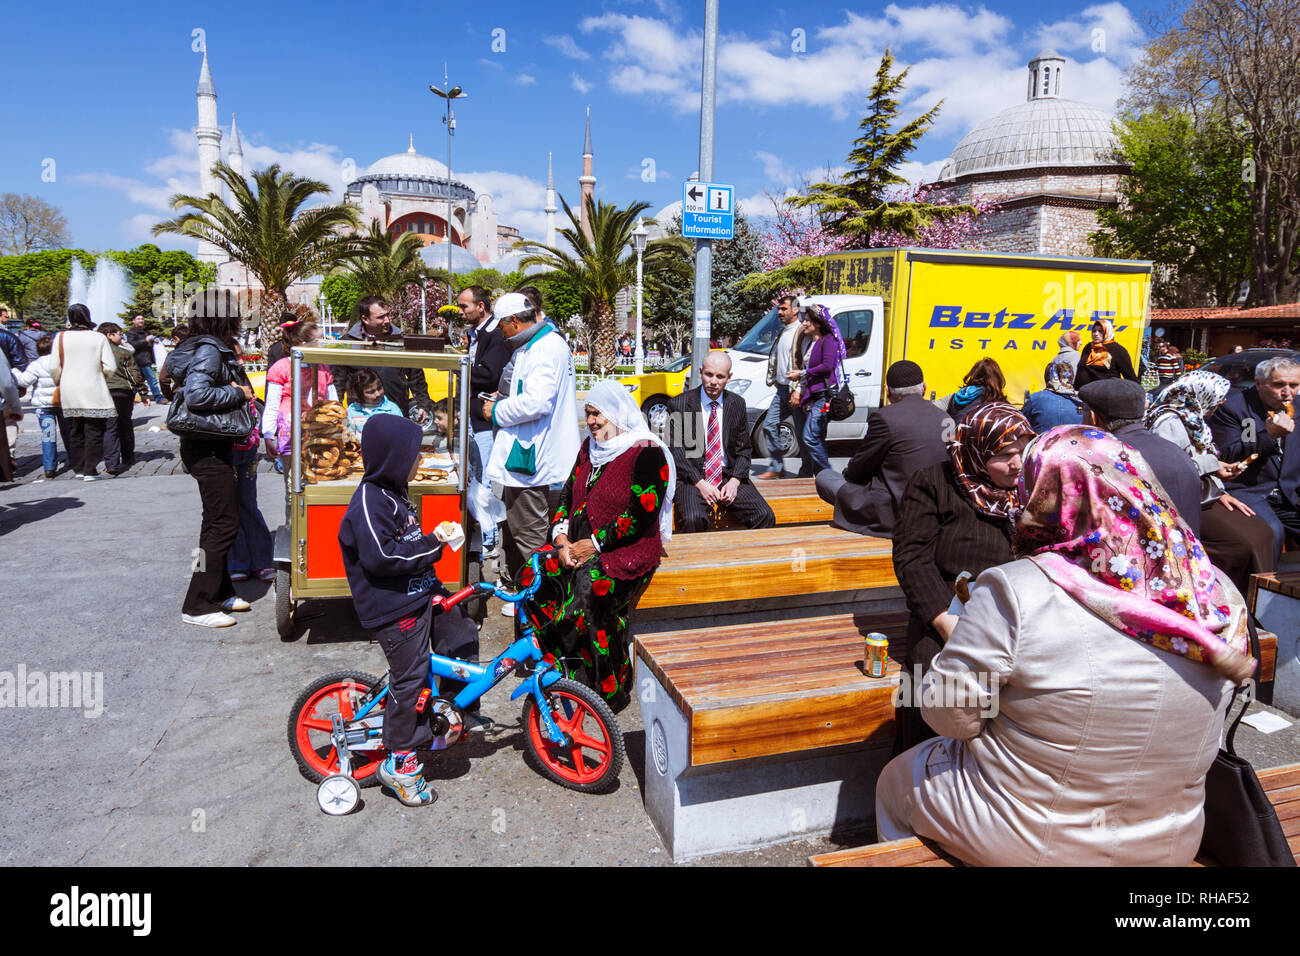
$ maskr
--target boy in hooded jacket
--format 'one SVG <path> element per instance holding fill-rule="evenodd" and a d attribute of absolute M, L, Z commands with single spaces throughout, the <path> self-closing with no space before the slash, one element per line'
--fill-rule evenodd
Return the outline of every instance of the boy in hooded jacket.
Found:
<path fill-rule="evenodd" d="M 432 570 L 444 547 L 433 534 L 424 535 L 407 495 L 408 482 L 416 475 L 422 431 L 415 423 L 401 416 L 378 415 L 366 420 L 361 439 L 364 476 L 353 496 L 340 526 L 339 538 L 346 574 L 361 625 L 372 631 L 388 660 L 392 701 L 384 710 L 383 743 L 390 754 L 378 770 L 379 779 L 407 806 L 426 806 L 437 798 L 425 780 L 415 751 L 429 748 L 434 739 L 428 720 L 414 710 L 421 690 L 427 685 L 431 630 L 434 649 L 440 655 L 478 661 L 478 632 L 463 605 L 440 614 L 435 627 L 432 598 L 449 594 Z M 465 685 L 443 680 L 440 695 L 451 698 Z"/>

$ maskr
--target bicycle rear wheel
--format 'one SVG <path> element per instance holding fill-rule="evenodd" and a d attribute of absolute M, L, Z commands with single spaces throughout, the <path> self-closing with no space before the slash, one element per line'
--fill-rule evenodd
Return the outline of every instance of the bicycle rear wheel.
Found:
<path fill-rule="evenodd" d="M 547 778 L 568 788 L 585 793 L 605 793 L 617 785 L 624 759 L 624 742 L 615 716 L 601 697 L 586 686 L 570 680 L 563 679 L 551 685 L 545 692 L 552 716 L 562 731 L 572 737 L 573 745 L 566 747 L 557 746 L 548 737 L 533 697 L 526 699 L 523 711 L 525 753 L 530 762 Z"/>
<path fill-rule="evenodd" d="M 303 776 L 317 785 L 327 777 L 340 772 L 338 756 L 332 741 L 332 715 L 341 713 L 349 730 L 361 698 L 379 683 L 379 679 L 367 673 L 349 670 L 332 673 L 316 680 L 302 691 L 291 708 L 288 720 L 288 738 L 290 749 Z M 351 773 L 361 787 L 376 786 L 378 768 L 387 755 L 387 750 L 351 752 Z M 366 722 L 373 716 L 379 717 L 387 703 L 385 698 L 367 715 Z"/>

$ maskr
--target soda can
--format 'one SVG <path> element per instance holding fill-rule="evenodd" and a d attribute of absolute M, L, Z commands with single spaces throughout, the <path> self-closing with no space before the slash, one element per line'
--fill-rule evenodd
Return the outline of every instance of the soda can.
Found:
<path fill-rule="evenodd" d="M 869 677 L 877 678 L 884 677 L 888 658 L 888 638 L 884 634 L 877 632 L 870 632 L 865 639 L 864 662 L 864 670 Z"/>

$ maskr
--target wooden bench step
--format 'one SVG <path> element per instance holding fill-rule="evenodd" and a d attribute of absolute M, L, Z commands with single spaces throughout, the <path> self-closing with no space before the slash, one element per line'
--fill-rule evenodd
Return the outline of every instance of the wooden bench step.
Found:
<path fill-rule="evenodd" d="M 811 856 L 807 864 L 814 867 L 841 867 L 852 866 L 875 867 L 945 866 L 962 865 L 933 843 L 913 837 Z M 1300 763 L 1258 771 L 1257 775 L 1277 813 L 1294 858 L 1300 865 Z M 1195 865 L 1204 865 L 1199 859 Z"/>
<path fill-rule="evenodd" d="M 810 525 L 674 536 L 665 549 L 667 554 L 638 603 L 638 608 L 678 607 L 762 598 L 774 598 L 897 586 L 892 559 L 892 544 L 889 540 L 864 536 L 823 525 Z"/>
<path fill-rule="evenodd" d="M 847 614 L 646 634 L 635 638 L 636 652 L 690 723 L 690 766 L 696 766 L 871 741 L 884 744 L 893 738 L 893 695 L 899 679 L 899 666 L 891 660 L 884 678 L 869 678 L 863 673 L 864 635 L 874 630 L 896 640 L 905 636 L 909 621 L 906 610 L 855 615 Z"/>

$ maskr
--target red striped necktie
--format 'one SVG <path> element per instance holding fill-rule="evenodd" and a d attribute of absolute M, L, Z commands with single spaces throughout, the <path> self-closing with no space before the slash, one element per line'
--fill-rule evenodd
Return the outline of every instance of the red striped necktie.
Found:
<path fill-rule="evenodd" d="M 714 400 L 710 402 L 710 410 L 707 427 L 705 478 L 716 487 L 720 487 L 723 469 L 723 460 L 722 445 L 720 436 L 719 405 L 718 401 Z"/>

